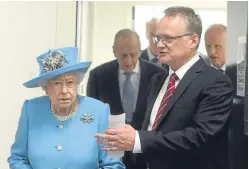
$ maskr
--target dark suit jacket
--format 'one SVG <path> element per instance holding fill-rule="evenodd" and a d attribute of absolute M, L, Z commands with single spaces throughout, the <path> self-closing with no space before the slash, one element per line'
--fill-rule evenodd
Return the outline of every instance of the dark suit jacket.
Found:
<path fill-rule="evenodd" d="M 118 72 L 119 66 L 117 60 L 112 61 L 104 64 L 97 67 L 91 71 L 89 76 L 87 88 L 87 95 L 94 98 L 102 101 L 110 105 L 111 113 L 112 115 L 116 115 L 124 112 L 121 99 L 119 85 Z M 154 75 L 161 72 L 165 72 L 165 70 L 153 64 L 146 61 L 140 59 L 141 74 L 140 83 L 136 108 L 135 112 L 133 116 L 132 125 L 135 129 L 141 129 L 142 124 L 144 116 L 146 111 L 146 107 L 148 92 L 148 87 L 152 77 Z"/>
<path fill-rule="evenodd" d="M 90 72 L 87 88 L 87 96 L 95 98 L 109 104 L 110 105 L 111 113 L 112 115 L 116 115 L 124 112 L 123 110 L 119 86 L 118 72 L 119 67 L 118 63 L 116 60 L 109 62 L 97 67 Z M 165 70 L 162 68 L 146 61 L 140 59 L 140 66 L 141 70 L 140 83 L 137 102 L 136 105 L 136 109 L 133 115 L 133 119 L 131 125 L 137 130 L 141 129 L 143 121 L 145 116 L 149 84 L 153 76 L 158 73 L 165 73 Z M 132 155 L 130 152 L 126 152 L 125 156 L 123 160 L 124 164 L 125 164 L 127 169 L 137 169 L 134 159 L 134 157 L 132 161 Z"/>
<path fill-rule="evenodd" d="M 149 58 L 147 48 L 143 50 L 142 50 L 140 58 L 145 59 L 143 60 L 149 61 Z M 162 64 L 162 66 L 165 70 L 169 70 L 169 66 L 166 64 Z M 159 66 L 158 64 L 157 66 Z M 153 64 L 154 64 L 154 63 L 153 62 Z M 155 65 L 156 65 L 156 64 L 155 63 Z"/>
<path fill-rule="evenodd" d="M 211 62 L 208 56 L 205 55 L 200 52 L 198 52 L 198 54 L 204 61 L 207 65 L 211 65 Z"/>
<path fill-rule="evenodd" d="M 221 72 L 205 64 L 202 58 L 191 67 L 180 81 L 174 93 L 171 97 L 160 119 L 156 132 L 146 131 L 148 127 L 152 108 L 159 92 L 167 76 L 166 74 L 162 73 L 155 76 L 152 81 L 148 101 L 148 110 L 142 128 L 143 130 L 139 131 L 139 135 L 141 143 L 142 155 L 149 164 L 151 169 L 228 169 L 228 125 L 232 104 L 232 93 L 233 87 L 229 78 Z"/>

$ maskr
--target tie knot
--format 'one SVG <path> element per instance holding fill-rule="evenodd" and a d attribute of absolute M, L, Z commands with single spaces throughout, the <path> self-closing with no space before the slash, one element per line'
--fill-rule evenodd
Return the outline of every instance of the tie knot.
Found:
<path fill-rule="evenodd" d="M 124 73 L 126 77 L 126 79 L 130 79 L 133 73 L 134 72 L 126 72 Z"/>
<path fill-rule="evenodd" d="M 175 74 L 177 73 L 173 73 L 171 76 L 171 80 L 177 81 L 179 79 L 177 75 Z"/>

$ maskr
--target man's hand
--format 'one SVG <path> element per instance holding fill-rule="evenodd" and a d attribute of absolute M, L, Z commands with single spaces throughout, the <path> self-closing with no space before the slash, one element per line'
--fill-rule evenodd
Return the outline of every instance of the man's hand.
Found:
<path fill-rule="evenodd" d="M 132 151 L 134 147 L 135 141 L 135 129 L 129 125 L 125 125 L 125 127 L 123 128 L 117 128 L 107 129 L 105 133 L 105 134 L 98 133 L 94 135 L 96 136 L 94 137 L 98 138 L 97 142 L 98 144 L 102 144 L 105 146 L 101 149 L 103 150 L 106 151 Z"/>

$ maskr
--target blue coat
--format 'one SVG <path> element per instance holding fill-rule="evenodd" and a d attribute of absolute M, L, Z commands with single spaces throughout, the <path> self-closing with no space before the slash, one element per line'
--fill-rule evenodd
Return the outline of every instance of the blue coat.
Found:
<path fill-rule="evenodd" d="M 77 112 L 71 119 L 61 122 L 56 119 L 51 112 L 50 107 L 50 99 L 46 96 L 40 97 L 25 101 L 22 110 L 14 143 L 11 148 L 11 155 L 8 159 L 10 169 L 100 169 L 124 169 L 125 167 L 119 159 L 109 158 L 107 157 L 107 153 L 101 150 L 101 146 L 96 143 L 95 133 L 102 133 L 108 128 L 109 105 L 88 97 L 79 96 L 79 106 Z M 94 119 L 94 121 L 90 123 L 85 123 L 81 119 L 85 113 L 91 114 Z"/>

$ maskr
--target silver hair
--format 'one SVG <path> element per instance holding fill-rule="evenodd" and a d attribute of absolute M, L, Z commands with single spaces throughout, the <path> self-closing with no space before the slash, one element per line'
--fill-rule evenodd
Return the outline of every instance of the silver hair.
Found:
<path fill-rule="evenodd" d="M 141 45 L 140 38 L 137 32 L 134 31 L 130 29 L 122 29 L 118 31 L 115 35 L 113 47 L 115 47 L 116 44 L 120 37 L 123 37 L 128 36 L 135 35 L 140 49 L 141 47 Z"/>
<path fill-rule="evenodd" d="M 199 47 L 202 31 L 202 22 L 200 16 L 198 14 L 197 15 L 193 9 L 188 7 L 177 6 L 175 7 L 170 7 L 165 10 L 164 11 L 165 16 L 180 16 L 184 17 L 187 23 L 187 33 L 196 33 L 198 36 L 199 38 L 199 42 L 197 46 L 198 49 L 198 45 Z"/>
<path fill-rule="evenodd" d="M 151 29 L 152 25 L 157 24 L 159 21 L 159 19 L 155 17 L 153 17 L 148 21 L 146 23 L 146 33 L 147 37 L 149 33 L 150 34 Z"/>
<path fill-rule="evenodd" d="M 68 75 L 72 75 L 76 77 L 77 85 L 81 84 L 82 80 L 83 81 L 85 75 L 86 74 L 79 71 L 71 71 L 73 72 L 69 72 L 60 76 L 58 76 L 52 79 L 55 79 L 62 76 Z M 40 84 L 41 88 L 45 91 L 46 91 L 46 86 L 48 82 L 48 81 L 43 82 L 45 83 Z"/>

